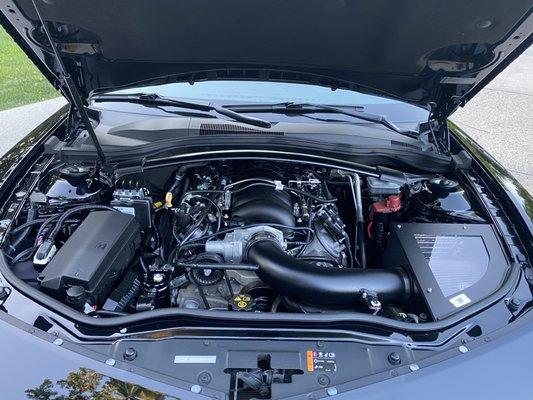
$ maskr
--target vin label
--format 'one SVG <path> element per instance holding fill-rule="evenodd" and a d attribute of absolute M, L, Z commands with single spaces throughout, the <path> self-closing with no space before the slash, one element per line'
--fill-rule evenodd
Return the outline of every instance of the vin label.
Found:
<path fill-rule="evenodd" d="M 337 372 L 336 356 L 334 352 L 329 352 L 309 350 L 306 352 L 306 356 L 307 372 L 313 372 L 317 371 L 320 372 Z"/>

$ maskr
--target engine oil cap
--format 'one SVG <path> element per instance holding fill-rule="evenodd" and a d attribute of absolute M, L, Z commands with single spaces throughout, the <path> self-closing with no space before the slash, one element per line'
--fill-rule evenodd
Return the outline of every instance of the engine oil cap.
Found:
<path fill-rule="evenodd" d="M 229 310 L 238 311 L 253 311 L 255 307 L 255 301 L 249 294 L 243 293 L 245 294 L 239 294 L 235 296 L 228 304 Z"/>

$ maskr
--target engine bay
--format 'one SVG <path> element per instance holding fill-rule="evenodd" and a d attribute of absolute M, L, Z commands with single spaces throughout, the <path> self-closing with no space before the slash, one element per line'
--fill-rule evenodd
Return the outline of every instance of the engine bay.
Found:
<path fill-rule="evenodd" d="M 84 314 L 100 317 L 110 317 L 168 308 L 230 312 L 280 313 L 321 313 L 362 312 L 413 323 L 422 323 L 441 319 L 482 300 L 501 285 L 508 265 L 498 237 L 476 198 L 458 178 L 437 175 L 393 180 L 358 173 L 348 169 L 294 162 L 238 159 L 207 161 L 122 172 L 111 184 L 103 183 L 93 166 L 60 163 L 51 165 L 29 194 L 16 226 L 10 230 L 3 251 L 13 271 L 20 279 Z"/>

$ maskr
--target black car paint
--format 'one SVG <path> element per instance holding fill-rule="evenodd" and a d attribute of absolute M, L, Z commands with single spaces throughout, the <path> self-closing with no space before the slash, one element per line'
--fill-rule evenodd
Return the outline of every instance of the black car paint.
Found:
<path fill-rule="evenodd" d="M 448 398 L 470 393 L 458 390 L 454 383 L 466 380 L 477 395 L 486 398 L 498 398 L 504 392 L 521 398 L 526 392 L 526 364 L 533 355 L 528 344 L 533 338 L 531 313 L 526 312 L 532 301 L 525 279 L 514 293 L 524 305 L 520 316 L 509 311 L 504 300 L 479 314 L 474 321 L 458 330 L 435 332 L 431 335 L 411 333 L 401 339 L 421 345 L 425 340 L 427 347 L 419 353 L 408 345 L 405 357 L 422 369 L 413 373 L 407 363 L 398 367 L 386 366 L 386 358 L 383 354 L 373 359 L 370 365 L 382 365 L 381 373 L 371 368 L 364 377 L 353 376 L 350 382 L 341 383 L 329 377 L 340 394 L 338 398 L 385 398 L 395 392 L 397 398 L 413 398 L 432 389 L 435 398 Z M 38 386 L 45 378 L 59 379 L 67 377 L 69 373 L 79 373 L 81 366 L 110 377 L 180 398 L 205 398 L 190 391 L 199 382 L 192 379 L 177 381 L 176 377 L 189 376 L 192 371 L 203 372 L 195 369 L 186 374 L 174 369 L 174 377 L 168 380 L 168 373 L 155 368 L 145 371 L 121 359 L 122 355 L 118 350 L 128 335 L 134 336 L 155 327 L 170 329 L 173 324 L 133 324 L 126 334 L 120 332 L 120 326 L 102 331 L 87 329 L 49 311 L 42 305 L 36 303 L 29 307 L 27 297 L 13 288 L 9 301 L 4 304 L 0 312 L 1 348 L 3 354 L 16 354 L 10 363 L 10 370 L 25 370 L 24 388 L 21 381 L 3 382 L 3 389 L 14 398 L 23 398 L 23 390 Z M 465 146 L 474 157 L 474 172 L 478 175 L 469 178 L 481 180 L 505 206 L 505 215 L 494 214 L 494 218 L 512 217 L 518 235 L 507 235 L 517 263 L 526 266 L 527 256 L 520 248 L 531 249 L 531 230 L 532 197 L 499 164 L 457 127 L 450 122 L 454 146 Z M 212 346 L 225 348 L 219 338 L 226 336 L 225 343 L 233 342 L 238 349 L 242 340 L 260 335 L 257 342 L 251 342 L 257 353 L 275 351 L 276 345 L 265 347 L 265 343 L 291 343 L 294 339 L 313 346 L 326 346 L 354 337 L 334 330 L 324 337 L 324 330 L 299 331 L 286 325 L 290 331 L 273 328 L 265 330 L 250 329 L 245 323 L 233 331 L 206 326 L 183 331 L 170 331 L 176 338 L 168 352 L 181 348 L 186 336 L 197 338 L 187 342 L 186 347 L 205 346 L 206 341 Z M 4 181 L 0 189 L 0 200 L 5 200 L 12 195 L 12 184 L 18 180 L 41 153 L 43 143 L 65 120 L 67 113 L 66 107 L 52 116 L 0 160 Z M 326 389 L 317 384 L 315 389 L 293 385 L 300 398 L 305 398 L 311 391 L 316 399 L 327 395 Z M 39 329 L 39 323 L 29 326 L 18 320 L 24 316 L 37 321 L 38 315 L 45 315 L 52 325 L 48 332 Z M 360 331 L 390 339 L 394 337 L 381 328 L 371 329 L 363 324 L 357 327 Z M 500 328 L 510 334 L 496 340 L 499 333 L 490 330 L 502 317 L 509 322 L 508 328 Z M 99 333 L 104 344 L 92 348 L 83 344 L 83 339 Z M 48 360 L 52 357 L 61 357 L 61 362 L 54 362 L 55 375 L 38 360 Z M 477 324 L 487 327 L 482 336 L 470 335 L 466 332 Z M 353 344 L 342 351 L 358 360 L 355 349 L 359 345 Z M 148 335 L 149 346 L 162 346 L 153 336 Z M 223 395 L 223 389 L 216 392 L 204 387 L 204 393 Z M 512 364 L 512 373 L 500 367 L 503 363 Z M 353 368 L 353 360 L 341 363 L 343 368 Z M 64 343 L 59 347 L 52 343 L 59 335 Z M 504 385 L 513 375 L 516 379 L 511 388 Z M 465 355 L 458 350 L 461 344 L 471 350 Z M 487 386 L 486 375 L 497 376 Z M 105 363 L 110 357 L 116 361 L 113 367 Z M 80 339 L 72 338 L 67 331 L 76 332 Z M 35 365 L 31 373 L 27 373 L 27 364 Z M 522 269 L 521 274 L 530 274 L 529 267 Z M 367 351 L 374 352 L 372 345 L 366 345 Z M 165 366 L 171 370 L 176 367 L 170 363 Z M 224 373 L 213 369 L 210 374 Z M 435 391 L 435 385 L 441 385 L 441 390 Z M 437 342 L 442 345 L 432 348 Z"/>
<path fill-rule="evenodd" d="M 281 338 L 279 331 L 276 340 L 268 340 L 268 332 L 234 330 L 225 339 L 219 332 L 206 330 L 164 330 L 137 336 L 128 332 L 117 333 L 114 338 L 85 344 L 66 336 L 60 322 L 36 320 L 33 327 L 0 310 L 0 349 L 14 379 L 2 382 L 2 393 L 10 399 L 23 398 L 25 390 L 39 387 L 46 379 L 57 382 L 51 387 L 61 392 L 59 381 L 68 378 L 83 377 L 85 369 L 98 374 L 100 380 L 116 379 L 131 390 L 141 387 L 182 399 L 225 398 L 229 384 L 228 367 L 254 367 L 258 354 L 270 354 L 273 367 L 305 370 L 307 351 L 335 353 L 337 372 L 321 373 L 308 373 L 304 376 L 293 376 L 293 384 L 287 383 L 277 385 L 275 398 L 307 399 L 328 397 L 327 388 L 334 388 L 341 398 L 388 399 L 390 395 L 400 399 L 426 398 L 429 392 L 434 399 L 471 398 L 498 399 L 503 397 L 525 398 L 529 392 L 528 368 L 533 352 L 529 344 L 533 337 L 533 317 L 530 311 L 514 319 L 510 325 L 478 337 L 476 328 L 470 324 L 470 334 L 464 331 L 449 340 L 435 340 L 441 344 L 438 348 L 406 345 L 394 338 L 380 340 L 376 337 L 371 341 L 363 334 L 350 339 L 339 334 L 334 338 L 315 335 L 314 339 L 307 339 L 293 335 Z M 173 360 L 175 355 L 214 355 L 217 359 L 214 364 L 176 364 Z M 394 351 L 400 355 L 401 363 L 392 366 L 387 356 Z M 136 356 L 129 360 L 124 357 L 127 348 L 134 348 Z"/>

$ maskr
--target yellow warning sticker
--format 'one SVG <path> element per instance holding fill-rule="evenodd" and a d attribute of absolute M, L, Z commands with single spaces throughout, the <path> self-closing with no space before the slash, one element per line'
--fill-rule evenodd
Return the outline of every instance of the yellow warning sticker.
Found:
<path fill-rule="evenodd" d="M 312 350 L 308 350 L 307 353 L 307 370 L 308 372 L 312 372 L 314 371 L 313 358 L 313 352 Z"/>

